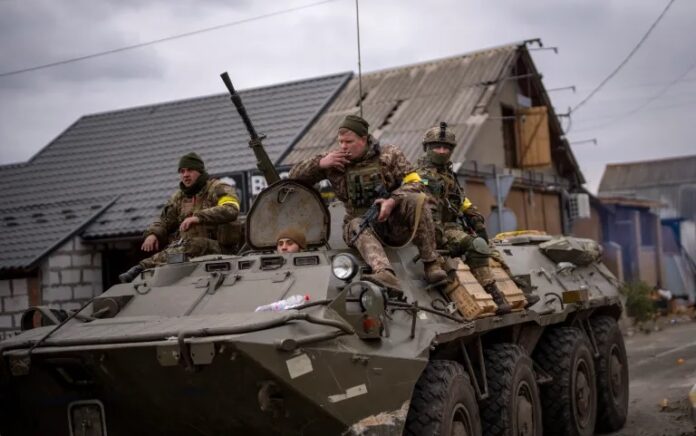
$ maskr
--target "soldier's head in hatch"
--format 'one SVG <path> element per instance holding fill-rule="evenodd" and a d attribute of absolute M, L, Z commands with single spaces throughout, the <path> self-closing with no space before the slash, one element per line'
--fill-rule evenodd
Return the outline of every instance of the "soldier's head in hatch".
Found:
<path fill-rule="evenodd" d="M 291 226 L 280 231 L 277 236 L 277 249 L 278 253 L 296 253 L 302 250 L 306 249 L 306 241 L 304 233 L 298 229 Z"/>

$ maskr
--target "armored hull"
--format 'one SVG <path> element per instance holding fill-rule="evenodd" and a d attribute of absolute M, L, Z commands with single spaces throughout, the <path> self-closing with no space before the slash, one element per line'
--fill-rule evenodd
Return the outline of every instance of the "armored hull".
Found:
<path fill-rule="evenodd" d="M 248 228 L 252 251 L 239 256 L 209 256 L 145 271 L 132 283 L 115 285 L 61 324 L 32 328 L 0 344 L 0 435 L 244 434 L 478 434 L 499 427 L 507 434 L 542 434 L 543 430 L 579 435 L 592 434 L 596 428 L 615 428 L 624 424 L 627 395 L 627 370 L 622 340 L 615 339 L 614 324 L 621 312 L 616 280 L 598 260 L 582 265 L 552 260 L 539 245 L 549 237 L 519 237 L 500 242 L 498 248 L 513 276 L 542 298 L 535 306 L 506 315 L 467 320 L 451 308 L 445 294 L 425 283 L 412 246 L 387 251 L 403 287 L 405 300 L 388 301 L 375 285 L 360 280 L 367 267 L 340 239 L 341 207 L 333 206 L 330 214 L 313 190 L 288 181 L 274 184 L 258 200 L 248 219 L 264 225 L 260 228 Z M 279 209 L 306 210 L 309 202 L 315 205 L 298 222 L 312 218 L 324 228 L 309 237 L 309 251 L 279 255 L 268 249 L 274 233 L 291 214 Z M 306 295 L 306 304 L 277 312 L 254 312 L 257 307 L 293 295 Z M 348 253 L 353 255 L 355 274 L 349 278 L 337 272 L 335 258 Z M 605 404 L 615 402 L 615 412 L 607 416 Z M 259 216 L 258 210 L 272 211 L 272 216 Z"/>

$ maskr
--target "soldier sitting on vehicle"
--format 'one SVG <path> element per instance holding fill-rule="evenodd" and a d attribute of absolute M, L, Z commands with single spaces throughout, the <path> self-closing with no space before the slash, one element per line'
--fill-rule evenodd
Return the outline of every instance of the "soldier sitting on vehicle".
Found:
<path fill-rule="evenodd" d="M 280 231 L 277 236 L 277 253 L 296 253 L 306 249 L 306 239 L 304 233 L 296 227 L 289 227 Z"/>
<path fill-rule="evenodd" d="M 429 194 L 428 205 L 435 223 L 438 248 L 447 249 L 453 257 L 465 255 L 466 262 L 474 276 L 498 306 L 498 314 L 510 313 L 511 308 L 498 288 L 489 265 L 490 259 L 493 253 L 489 245 L 484 219 L 477 209 L 465 195 L 452 169 L 451 155 L 456 144 L 455 133 L 443 123 L 426 131 L 423 140 L 424 155 L 418 161 L 418 173 Z M 539 299 L 537 295 L 527 294 L 527 306 L 536 303 Z"/>
<path fill-rule="evenodd" d="M 239 213 L 239 204 L 235 189 L 220 180 L 210 178 L 206 172 L 203 160 L 195 153 L 191 152 L 181 157 L 178 166 L 180 181 L 179 188 L 171 197 L 163 209 L 159 218 L 152 223 L 145 232 L 146 237 L 141 247 L 144 252 L 157 251 L 169 241 L 170 245 L 152 256 L 143 260 L 118 277 L 123 282 L 130 282 L 145 269 L 166 263 L 168 255 L 179 253 L 191 257 L 222 253 L 218 240 L 226 238 L 225 232 L 231 231 L 230 223 L 235 221 Z"/>
<path fill-rule="evenodd" d="M 422 204 L 422 189 L 419 178 L 412 165 L 398 148 L 392 145 L 381 146 L 373 136 L 368 134 L 368 123 L 363 118 L 353 115 L 347 115 L 339 127 L 337 136 L 339 148 L 313 157 L 294 165 L 289 177 L 313 185 L 326 178 L 330 182 L 337 198 L 344 203 L 346 210 L 343 228 L 343 237 L 348 246 L 354 246 L 372 269 L 372 274 L 364 274 L 363 278 L 373 281 L 393 291 L 391 295 L 401 294 L 400 285 L 383 247 L 382 242 L 402 241 L 404 235 L 412 235 L 412 241 L 418 249 L 425 268 L 425 277 L 428 282 L 434 283 L 446 280 L 446 274 L 440 265 L 440 258 L 435 249 L 433 222 L 430 213 Z M 368 227 L 358 234 L 362 216 L 374 204 L 379 205 L 379 214 L 372 228 Z M 380 190 L 386 193 L 387 198 L 382 198 L 377 194 Z"/>

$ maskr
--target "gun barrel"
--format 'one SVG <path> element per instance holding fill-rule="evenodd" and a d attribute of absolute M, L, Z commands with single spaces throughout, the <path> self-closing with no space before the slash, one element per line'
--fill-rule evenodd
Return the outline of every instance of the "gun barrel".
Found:
<path fill-rule="evenodd" d="M 227 72 L 220 73 L 222 79 L 230 94 L 230 98 L 237 110 L 252 140 L 260 138 L 254 127 L 239 94 L 236 92 Z"/>
<path fill-rule="evenodd" d="M 257 166 L 266 179 L 269 185 L 281 179 L 278 173 L 262 145 L 262 137 L 257 133 L 245 108 L 240 96 L 236 91 L 227 73 L 223 71 L 220 75 L 230 94 L 230 97 L 248 132 L 251 139 L 249 144 L 257 160 Z"/>

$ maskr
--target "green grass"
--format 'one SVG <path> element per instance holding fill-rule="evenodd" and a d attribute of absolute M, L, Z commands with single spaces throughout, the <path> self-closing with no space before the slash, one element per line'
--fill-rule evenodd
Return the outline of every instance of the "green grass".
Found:
<path fill-rule="evenodd" d="M 626 298 L 626 309 L 629 316 L 634 317 L 637 322 L 643 322 L 652 319 L 655 312 L 654 304 L 650 297 L 651 287 L 643 282 L 640 281 L 636 282 L 626 283 L 621 287 L 620 291 Z"/>

